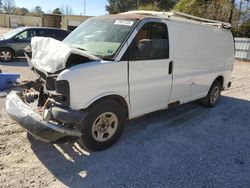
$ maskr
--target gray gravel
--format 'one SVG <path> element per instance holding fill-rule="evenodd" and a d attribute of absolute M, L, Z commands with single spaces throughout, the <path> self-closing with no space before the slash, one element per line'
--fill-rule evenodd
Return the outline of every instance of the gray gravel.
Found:
<path fill-rule="evenodd" d="M 5 187 L 23 186 L 45 187 L 43 186 L 57 187 L 151 187 L 231 187 L 250 187 L 250 63 L 242 63 L 238 62 L 234 68 L 233 85 L 230 90 L 223 92 L 223 96 L 217 107 L 209 109 L 201 107 L 196 101 L 192 103 L 169 110 L 157 112 L 129 122 L 120 141 L 112 147 L 104 151 L 89 154 L 72 144 L 64 145 L 55 145 L 45 144 L 30 137 L 17 125 L 7 117 L 3 109 L 0 115 L 0 184 Z M 0 108 L 3 102 L 0 98 Z M 23 70 L 27 68 L 18 67 Z"/>

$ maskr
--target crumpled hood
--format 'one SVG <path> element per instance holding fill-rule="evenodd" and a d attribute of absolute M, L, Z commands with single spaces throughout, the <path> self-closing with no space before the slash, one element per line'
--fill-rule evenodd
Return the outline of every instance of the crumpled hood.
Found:
<path fill-rule="evenodd" d="M 33 37 L 31 41 L 32 56 L 31 63 L 33 67 L 44 72 L 53 73 L 63 69 L 66 67 L 66 63 L 70 55 L 73 54 L 79 55 L 90 59 L 91 60 L 100 60 L 100 59 L 92 55 L 91 55 L 84 51 L 71 47 L 68 45 L 60 41 L 56 40 L 52 38 L 42 37 Z"/>

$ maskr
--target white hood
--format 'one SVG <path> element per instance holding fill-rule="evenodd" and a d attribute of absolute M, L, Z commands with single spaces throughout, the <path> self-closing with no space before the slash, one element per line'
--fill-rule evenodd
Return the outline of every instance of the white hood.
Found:
<path fill-rule="evenodd" d="M 84 51 L 71 47 L 68 45 L 60 41 L 56 40 L 52 38 L 42 37 L 33 37 L 31 41 L 32 55 L 31 64 L 36 68 L 42 71 L 53 73 L 60 70 L 64 69 L 66 65 L 66 63 L 68 59 L 71 54 L 75 54 L 83 56 L 88 58 L 92 60 L 101 60 L 96 57 L 91 55 Z"/>

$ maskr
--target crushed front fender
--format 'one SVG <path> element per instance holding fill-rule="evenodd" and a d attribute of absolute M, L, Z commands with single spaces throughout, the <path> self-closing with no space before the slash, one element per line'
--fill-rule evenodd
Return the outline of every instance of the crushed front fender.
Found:
<path fill-rule="evenodd" d="M 61 142 L 65 140 L 73 140 L 77 139 L 81 136 L 81 132 L 79 130 L 68 128 L 58 124 L 56 124 L 43 120 L 42 116 L 32 110 L 30 106 L 23 102 L 18 93 L 14 91 L 13 91 L 7 96 L 6 103 L 6 110 L 10 117 L 15 120 L 34 137 L 39 140 L 49 143 L 54 143 Z"/>

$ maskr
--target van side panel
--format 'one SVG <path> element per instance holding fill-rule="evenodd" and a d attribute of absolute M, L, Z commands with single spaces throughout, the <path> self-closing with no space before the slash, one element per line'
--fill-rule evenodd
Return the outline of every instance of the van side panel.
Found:
<path fill-rule="evenodd" d="M 213 81 L 219 76 L 223 76 L 225 80 L 224 87 L 230 79 L 234 58 L 233 38 L 231 32 L 217 27 L 203 25 L 169 20 L 169 24 L 173 25 L 174 34 L 173 32 L 174 41 L 173 48 L 174 52 L 173 85 L 169 103 L 177 101 L 183 103 L 198 99 L 206 96 Z"/>

